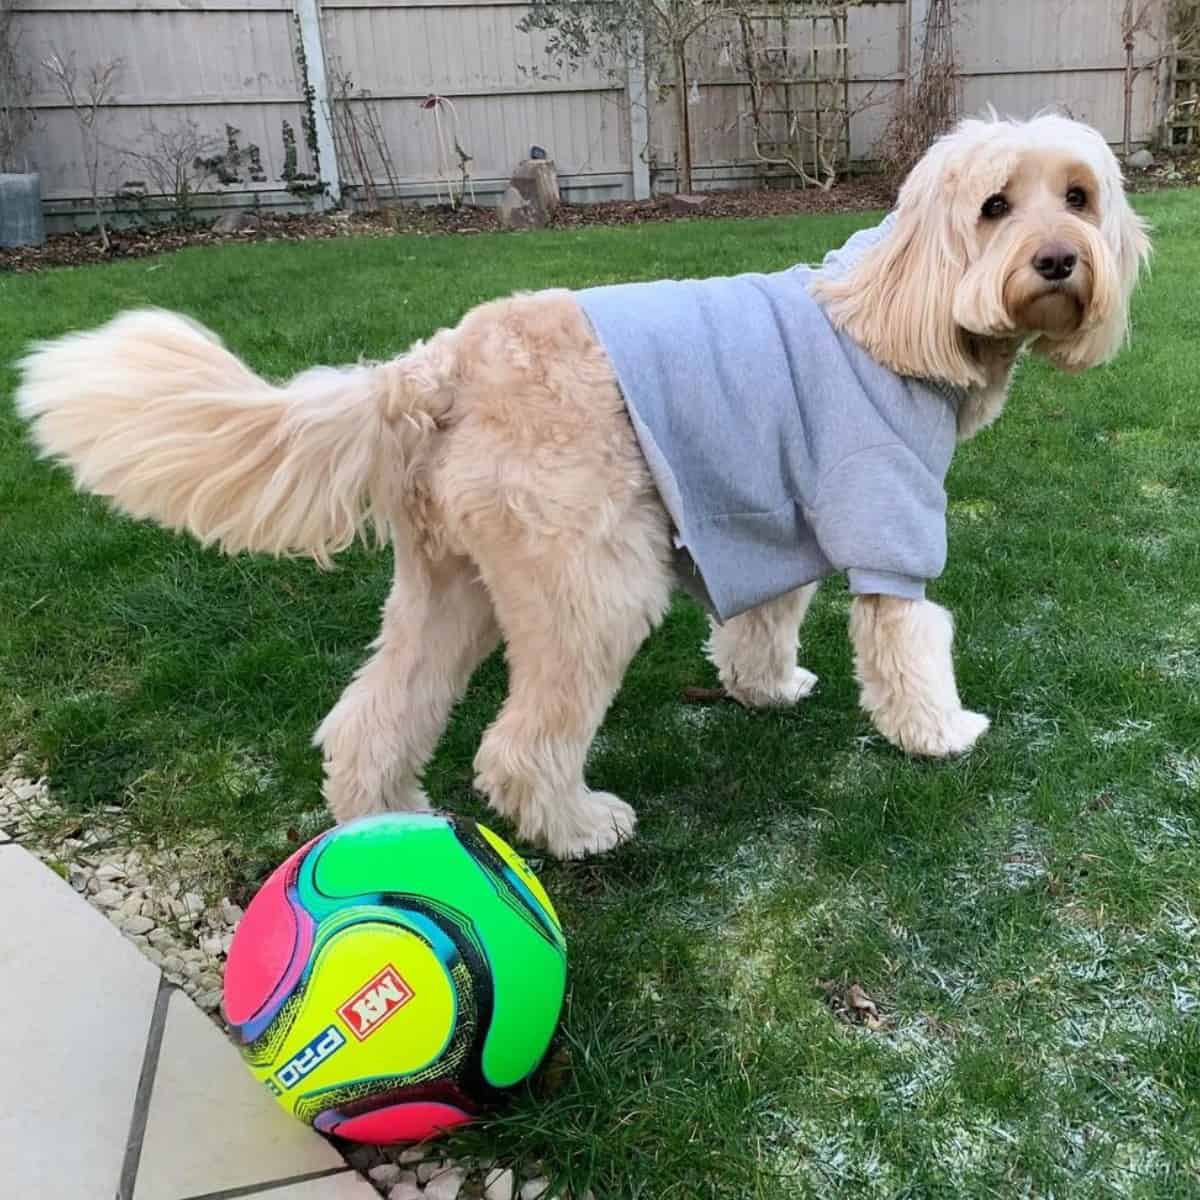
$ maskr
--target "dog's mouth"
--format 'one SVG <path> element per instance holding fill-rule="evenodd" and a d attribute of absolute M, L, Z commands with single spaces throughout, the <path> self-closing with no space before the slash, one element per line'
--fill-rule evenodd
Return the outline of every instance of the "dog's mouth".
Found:
<path fill-rule="evenodd" d="M 1063 282 L 1046 286 L 1032 296 L 1022 305 L 1018 315 L 1022 327 L 1031 332 L 1062 335 L 1076 332 L 1082 323 L 1086 306 L 1075 287 Z"/>
<path fill-rule="evenodd" d="M 1023 267 L 1008 277 L 1005 286 L 1005 306 L 1016 328 L 1026 333 L 1063 337 L 1075 334 L 1083 325 L 1091 298 L 1092 282 L 1089 266 L 1081 261 L 1069 277 L 1056 280 L 1047 280 L 1028 267 Z"/>

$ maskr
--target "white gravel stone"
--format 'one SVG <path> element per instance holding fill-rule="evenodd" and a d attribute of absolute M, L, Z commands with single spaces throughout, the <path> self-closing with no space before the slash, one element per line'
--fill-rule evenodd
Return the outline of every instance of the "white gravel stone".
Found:
<path fill-rule="evenodd" d="M 194 916 L 200 916 L 205 911 L 205 904 L 203 898 L 200 894 L 193 892 L 187 892 L 182 898 L 182 904 L 185 911 Z"/>
<path fill-rule="evenodd" d="M 388 1193 L 388 1200 L 421 1200 L 423 1193 L 415 1181 L 402 1180 L 391 1188 Z"/>
<path fill-rule="evenodd" d="M 410 1147 L 400 1152 L 398 1159 L 399 1163 L 406 1165 L 416 1164 L 422 1162 L 425 1157 L 425 1151 L 419 1147 Z"/>
<path fill-rule="evenodd" d="M 369 1169 L 366 1174 L 373 1182 L 382 1187 L 389 1187 L 398 1182 L 403 1172 L 398 1165 L 391 1163 L 383 1163 Z"/>
<path fill-rule="evenodd" d="M 235 926 L 242 920 L 244 913 L 242 908 L 226 898 L 221 901 L 220 908 L 221 915 L 226 924 L 230 926 Z"/>
<path fill-rule="evenodd" d="M 510 1168 L 500 1168 L 496 1167 L 489 1171 L 485 1178 L 483 1196 L 485 1200 L 513 1200 L 515 1185 L 514 1171 Z"/>
<path fill-rule="evenodd" d="M 148 940 L 151 945 L 161 949 L 170 947 L 173 948 L 175 940 L 169 930 L 158 928 L 148 935 Z"/>
<path fill-rule="evenodd" d="M 166 972 L 177 975 L 182 974 L 184 966 L 183 960 L 176 953 L 168 953 L 162 958 L 161 965 L 162 969 Z M 150 940 L 151 946 L 154 946 L 153 934 L 150 934 Z"/>
<path fill-rule="evenodd" d="M 93 898 L 94 903 L 99 907 L 106 909 L 117 909 L 125 899 L 124 893 L 114 888 L 109 887 L 96 892 Z"/>
<path fill-rule="evenodd" d="M 522 1184 L 519 1195 L 521 1200 L 549 1200 L 550 1194 L 550 1182 L 544 1177 L 540 1176 L 529 1180 Z"/>
<path fill-rule="evenodd" d="M 215 958 L 220 956 L 222 952 L 222 945 L 221 938 L 216 936 L 207 936 L 200 939 L 200 948 L 207 956 Z"/>
<path fill-rule="evenodd" d="M 202 1009 L 209 1012 L 216 1011 L 220 1007 L 222 999 L 222 993 L 219 988 L 198 993 L 195 998 L 198 1006 Z"/>
<path fill-rule="evenodd" d="M 441 1161 L 426 1161 L 420 1163 L 416 1169 L 417 1178 L 420 1183 L 425 1184 L 438 1172 L 443 1169 L 444 1165 Z"/>
<path fill-rule="evenodd" d="M 20 802 L 28 802 L 38 798 L 39 789 L 38 782 L 19 778 L 13 778 L 5 781 L 8 790 L 15 799 Z"/>
<path fill-rule="evenodd" d="M 133 935 L 146 935 L 155 928 L 155 923 L 150 917 L 139 915 L 133 915 L 122 918 L 120 925 L 124 932 Z"/>
<path fill-rule="evenodd" d="M 183 973 L 186 978 L 190 980 L 196 980 L 200 975 L 202 971 L 202 967 L 199 962 L 191 961 L 185 961 L 183 967 Z"/>
<path fill-rule="evenodd" d="M 87 885 L 89 877 L 87 870 L 77 864 L 72 863 L 68 867 L 68 880 L 71 886 L 77 891 L 84 891 Z"/>
<path fill-rule="evenodd" d="M 465 1170 L 457 1166 L 453 1166 L 438 1173 L 426 1184 L 424 1194 L 427 1200 L 457 1200 L 466 1176 Z"/>
<path fill-rule="evenodd" d="M 105 863 L 98 867 L 96 871 L 97 878 L 106 883 L 116 880 L 124 880 L 126 876 L 125 870 L 121 867 L 112 863 Z"/>

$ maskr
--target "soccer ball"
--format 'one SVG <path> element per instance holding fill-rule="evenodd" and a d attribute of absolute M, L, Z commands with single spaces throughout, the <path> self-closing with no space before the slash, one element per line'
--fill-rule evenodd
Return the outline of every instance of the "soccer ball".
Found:
<path fill-rule="evenodd" d="M 542 886 L 520 857 L 492 831 L 470 820 L 428 812 L 370 816 L 344 825 L 309 842 L 273 872 L 249 905 L 230 947 L 224 982 L 224 1012 L 251 1070 L 286 1109 L 323 1132 L 363 1143 L 417 1141 L 472 1119 L 537 1070 L 560 1020 L 566 981 L 566 947 L 558 918 Z"/>

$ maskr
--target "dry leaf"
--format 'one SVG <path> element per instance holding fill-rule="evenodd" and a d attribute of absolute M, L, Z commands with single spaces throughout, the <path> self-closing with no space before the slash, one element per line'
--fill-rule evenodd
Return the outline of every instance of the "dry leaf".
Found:
<path fill-rule="evenodd" d="M 819 981 L 819 985 L 825 994 L 826 1001 L 837 1018 L 847 1024 L 862 1024 L 873 1030 L 882 1028 L 889 1023 L 889 1018 L 881 1014 L 875 1002 L 857 982 L 844 987 L 840 983 L 833 981 Z"/>
<path fill-rule="evenodd" d="M 541 1097 L 546 1098 L 560 1091 L 570 1077 L 572 1070 L 572 1062 L 569 1047 L 560 1044 L 548 1056 L 533 1082 L 534 1091 Z"/>
<path fill-rule="evenodd" d="M 853 983 L 847 991 L 847 1002 L 852 1010 L 877 1018 L 879 1014 L 876 1004 L 865 992 L 859 984 Z"/>

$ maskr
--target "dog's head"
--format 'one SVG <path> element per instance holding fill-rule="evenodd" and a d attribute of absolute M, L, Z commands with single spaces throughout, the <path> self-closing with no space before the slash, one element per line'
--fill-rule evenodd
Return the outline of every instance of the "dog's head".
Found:
<path fill-rule="evenodd" d="M 1048 115 L 1025 122 L 967 119 L 929 149 L 900 188 L 893 231 L 840 279 L 819 279 L 813 289 L 834 320 L 880 361 L 901 373 L 942 380 L 966 388 L 991 383 L 985 367 L 989 344 L 1014 348 L 1023 341 L 1064 369 L 1081 370 L 1109 359 L 1126 337 L 1128 300 L 1150 248 L 1143 224 L 1126 201 L 1118 163 L 1100 133 L 1065 117 Z"/>

